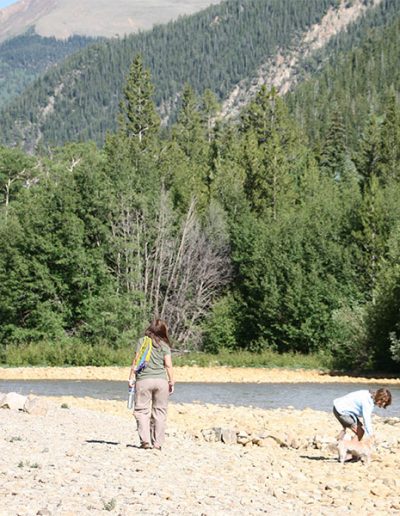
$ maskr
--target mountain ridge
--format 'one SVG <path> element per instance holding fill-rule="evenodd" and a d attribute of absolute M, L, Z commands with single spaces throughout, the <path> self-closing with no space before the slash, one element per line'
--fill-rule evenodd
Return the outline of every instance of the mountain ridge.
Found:
<path fill-rule="evenodd" d="M 38 35 L 45 37 L 55 37 L 59 39 L 65 39 L 77 35 L 91 37 L 115 37 L 150 29 L 156 24 L 166 23 L 183 15 L 190 15 L 211 5 L 222 2 L 218 0 L 113 0 L 112 3 L 107 0 L 20 0 L 14 4 L 0 10 L 0 41 L 22 34 L 32 27 Z"/>

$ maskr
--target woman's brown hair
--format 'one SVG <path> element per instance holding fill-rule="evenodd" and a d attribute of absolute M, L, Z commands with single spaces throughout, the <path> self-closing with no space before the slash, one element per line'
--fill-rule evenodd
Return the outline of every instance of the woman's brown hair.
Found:
<path fill-rule="evenodd" d="M 386 388 L 379 388 L 374 394 L 374 400 L 375 404 L 377 404 L 382 407 L 385 408 L 390 405 L 391 405 L 392 400 L 392 396 L 390 390 Z"/>
<path fill-rule="evenodd" d="M 167 324 L 164 320 L 158 319 L 154 319 L 146 330 L 144 334 L 152 339 L 155 346 L 158 347 L 160 346 L 162 341 L 170 345 L 168 333 L 168 328 Z"/>

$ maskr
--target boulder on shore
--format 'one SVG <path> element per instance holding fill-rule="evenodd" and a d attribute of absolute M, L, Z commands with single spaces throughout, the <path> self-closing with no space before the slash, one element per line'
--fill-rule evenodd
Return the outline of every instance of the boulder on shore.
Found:
<path fill-rule="evenodd" d="M 0 408 L 7 408 L 11 410 L 24 410 L 24 406 L 27 399 L 27 397 L 23 395 L 13 392 L 3 395 L 0 399 Z"/>
<path fill-rule="evenodd" d="M 49 406 L 47 400 L 43 398 L 29 396 L 26 400 L 24 407 L 24 411 L 32 415 L 39 415 L 43 416 L 47 414 Z"/>
<path fill-rule="evenodd" d="M 44 397 L 27 396 L 12 392 L 5 394 L 0 394 L 0 408 L 8 409 L 16 411 L 23 411 L 29 414 L 34 415 L 46 415 L 48 411 L 49 406 L 48 402 Z"/>

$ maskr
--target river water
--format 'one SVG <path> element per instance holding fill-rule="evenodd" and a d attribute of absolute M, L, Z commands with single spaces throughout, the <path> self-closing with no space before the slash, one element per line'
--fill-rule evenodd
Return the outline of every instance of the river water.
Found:
<path fill-rule="evenodd" d="M 171 398 L 171 402 L 182 403 L 207 403 L 223 405 L 250 406 L 269 409 L 286 407 L 290 406 L 299 409 L 309 408 L 325 411 L 332 411 L 332 400 L 349 392 L 360 389 L 376 389 L 384 385 L 380 384 L 334 383 L 209 383 L 190 382 L 192 383 L 178 383 Z M 57 396 L 89 397 L 108 400 L 126 400 L 128 392 L 127 382 L 89 380 L 85 381 L 67 380 L 27 380 L 23 381 L 7 380 L 0 380 L 0 392 L 6 393 L 11 391 L 26 395 L 31 393 L 36 395 Z M 393 396 L 392 405 L 386 409 L 374 409 L 377 414 L 383 416 L 400 416 L 400 386 L 389 386 Z"/>

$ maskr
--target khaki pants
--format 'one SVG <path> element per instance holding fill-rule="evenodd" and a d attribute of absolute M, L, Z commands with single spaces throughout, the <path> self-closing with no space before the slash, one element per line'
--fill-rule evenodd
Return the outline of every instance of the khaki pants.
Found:
<path fill-rule="evenodd" d="M 148 378 L 136 382 L 135 397 L 135 408 L 134 413 L 137 423 L 137 427 L 141 444 L 147 443 L 160 448 L 164 442 L 165 434 L 169 388 L 168 382 L 164 379 Z"/>

